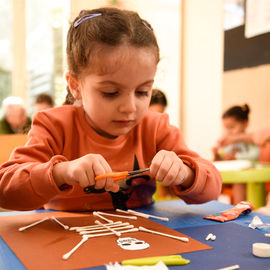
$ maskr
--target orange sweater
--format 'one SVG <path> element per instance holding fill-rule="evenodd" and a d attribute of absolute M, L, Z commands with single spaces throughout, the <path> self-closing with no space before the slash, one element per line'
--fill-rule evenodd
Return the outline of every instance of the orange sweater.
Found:
<path fill-rule="evenodd" d="M 52 168 L 55 163 L 68 160 L 73 160 L 89 153 L 99 153 L 106 159 L 113 171 L 117 171 L 141 169 L 149 167 L 151 161 L 157 152 L 162 149 L 174 151 L 183 161 L 194 170 L 196 177 L 193 187 L 182 191 L 180 186 L 174 187 L 175 193 L 188 203 L 202 203 L 216 198 L 220 192 L 222 183 L 220 175 L 213 165 L 188 149 L 185 144 L 179 130 L 169 124 L 167 115 L 150 112 L 145 116 L 141 123 L 128 133 L 115 139 L 108 139 L 97 134 L 86 121 L 82 107 L 68 105 L 40 112 L 36 116 L 28 136 L 28 141 L 24 147 L 17 148 L 12 154 L 9 160 L 0 167 L 0 206 L 7 209 L 24 210 L 36 209 L 40 208 L 72 211 L 138 207 L 150 204 L 155 190 L 155 181 L 148 176 L 134 178 L 130 183 L 130 187 L 115 193 L 109 192 L 85 194 L 79 185 L 61 191 L 56 185 L 52 176 Z"/>

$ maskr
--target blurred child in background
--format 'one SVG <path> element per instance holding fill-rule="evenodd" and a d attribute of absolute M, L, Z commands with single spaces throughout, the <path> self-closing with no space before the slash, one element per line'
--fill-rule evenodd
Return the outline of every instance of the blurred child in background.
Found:
<path fill-rule="evenodd" d="M 161 113 L 164 113 L 168 105 L 167 99 L 165 94 L 162 90 L 155 88 L 156 89 L 152 89 L 152 93 L 149 108 L 149 110 Z M 166 200 L 179 199 L 179 198 L 175 196 L 175 194 L 171 188 L 165 186 L 161 184 L 163 183 L 157 183 L 157 188 L 156 192 L 153 197 L 156 201 L 162 200 Z"/>
<path fill-rule="evenodd" d="M 39 111 L 47 109 L 55 107 L 54 106 L 54 102 L 53 98 L 49 94 L 43 93 L 37 96 L 35 101 L 34 108 L 35 112 L 39 112 Z"/>
<path fill-rule="evenodd" d="M 241 142 L 246 143 L 252 143 L 257 145 L 260 147 L 260 151 L 259 160 L 261 162 L 270 163 L 270 126 L 267 127 L 263 128 L 262 128 L 252 132 L 246 133 L 241 133 L 234 135 L 229 135 L 223 138 L 221 142 L 222 145 L 227 146 L 225 145 L 233 144 Z M 266 182 L 268 183 L 265 183 L 265 188 L 267 196 L 266 197 L 266 206 L 258 209 L 255 211 L 265 214 L 270 215 L 270 182 Z"/>
<path fill-rule="evenodd" d="M 259 147 L 252 143 L 248 142 L 237 142 L 225 145 L 223 143 L 223 139 L 221 139 L 213 149 L 214 157 L 214 161 L 221 160 L 250 160 L 254 161 L 258 160 L 260 151 Z M 224 112 L 222 116 L 222 122 L 224 130 L 224 138 L 231 136 L 236 136 L 240 134 L 245 134 L 249 123 L 249 116 L 250 110 L 249 105 L 245 104 L 242 106 L 235 106 L 231 107 Z M 246 199 L 246 185 L 244 184 L 237 183 L 232 185 L 233 191 L 233 204 L 236 204 L 241 201 Z"/>
<path fill-rule="evenodd" d="M 3 117 L 0 121 L 0 134 L 26 134 L 29 130 L 31 126 L 31 121 L 30 117 L 27 116 L 27 111 L 24 105 L 23 99 L 20 97 L 10 96 L 6 98 L 5 98 L 2 103 L 2 109 Z"/>
<path fill-rule="evenodd" d="M 158 89 L 153 89 L 152 92 L 149 109 L 150 110 L 162 113 L 164 112 L 166 108 L 168 103 L 167 104 L 167 99 L 165 93 Z"/>

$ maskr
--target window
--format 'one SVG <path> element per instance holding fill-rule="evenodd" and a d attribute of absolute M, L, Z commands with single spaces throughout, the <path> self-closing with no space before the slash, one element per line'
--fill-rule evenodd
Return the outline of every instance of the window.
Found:
<path fill-rule="evenodd" d="M 13 22 L 12 17 L 12 0 L 0 0 L 0 105 L 3 99 L 11 94 L 12 90 L 12 67 L 13 63 L 12 44 L 12 26 Z"/>
<path fill-rule="evenodd" d="M 49 93 L 55 100 L 56 105 L 59 105 L 63 103 L 65 94 L 65 85 L 63 75 L 63 55 L 64 47 L 63 42 L 66 35 L 64 32 L 65 26 L 68 22 L 68 18 L 65 18 L 66 10 L 69 1 L 61 0 L 26 0 L 26 22 L 27 28 L 26 37 L 27 59 L 27 68 L 30 104 L 33 104 L 35 97 L 41 93 Z"/>

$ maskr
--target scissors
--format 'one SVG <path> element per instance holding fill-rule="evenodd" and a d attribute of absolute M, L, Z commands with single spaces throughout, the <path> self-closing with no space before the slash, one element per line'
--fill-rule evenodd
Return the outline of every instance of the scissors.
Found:
<path fill-rule="evenodd" d="M 106 178 L 112 177 L 114 182 L 116 182 L 123 179 L 127 178 L 134 175 L 141 174 L 150 170 L 150 168 L 146 168 L 146 169 L 137 170 L 133 171 L 129 171 L 115 172 L 99 175 L 95 177 L 96 182 L 97 181 L 101 179 Z M 98 193 L 97 189 L 94 188 L 94 185 L 92 185 L 84 188 L 84 192 L 86 193 L 90 193 L 93 192 Z M 103 188 L 102 190 L 101 188 L 100 192 L 104 192 Z"/>

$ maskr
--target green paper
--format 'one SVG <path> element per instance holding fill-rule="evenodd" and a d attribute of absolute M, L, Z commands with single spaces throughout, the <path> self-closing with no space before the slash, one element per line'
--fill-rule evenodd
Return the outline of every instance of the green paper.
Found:
<path fill-rule="evenodd" d="M 154 265 L 161 261 L 165 264 L 168 265 L 184 265 L 189 263 L 191 261 L 183 258 L 179 255 L 171 255 L 169 256 L 162 256 L 152 257 L 140 258 L 136 259 L 124 260 L 122 261 L 122 265 L 135 265 L 139 266 L 148 265 Z"/>

